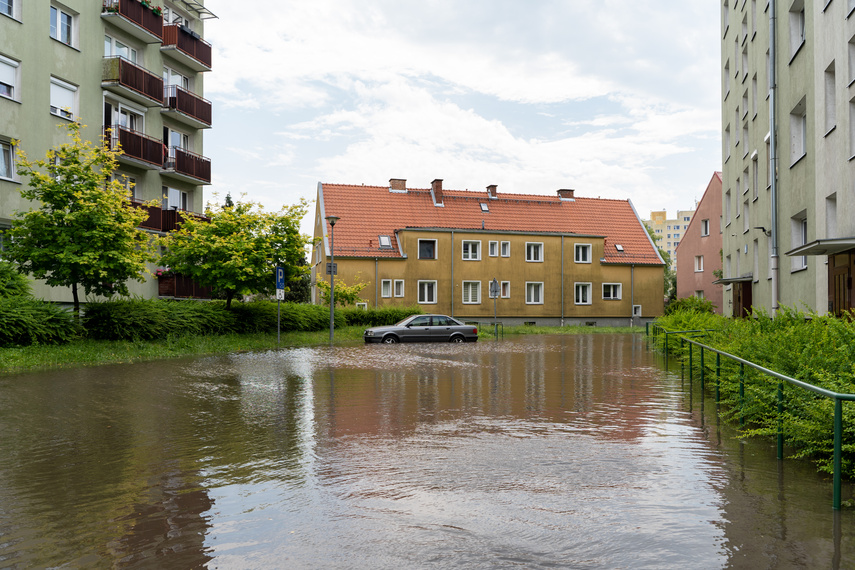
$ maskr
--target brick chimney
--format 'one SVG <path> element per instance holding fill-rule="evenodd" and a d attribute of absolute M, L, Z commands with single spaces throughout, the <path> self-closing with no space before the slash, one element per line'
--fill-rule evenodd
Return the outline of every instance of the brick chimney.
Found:
<path fill-rule="evenodd" d="M 434 179 L 431 184 L 431 193 L 433 197 L 435 205 L 443 205 L 442 185 L 443 179 Z"/>
<path fill-rule="evenodd" d="M 488 194 L 490 199 L 497 199 L 497 185 L 493 184 L 486 187 L 487 188 Z"/>
<path fill-rule="evenodd" d="M 406 179 L 399 179 L 391 178 L 389 181 L 390 191 L 406 191 Z"/>
<path fill-rule="evenodd" d="M 570 201 L 574 200 L 574 189 L 558 189 L 557 192 L 560 199 Z"/>

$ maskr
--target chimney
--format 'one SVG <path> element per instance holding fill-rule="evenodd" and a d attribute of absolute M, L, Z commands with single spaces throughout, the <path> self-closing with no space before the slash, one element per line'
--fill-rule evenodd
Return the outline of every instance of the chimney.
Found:
<path fill-rule="evenodd" d="M 431 184 L 431 191 L 434 201 L 435 205 L 443 205 L 442 184 L 442 179 L 435 179 Z"/>
<path fill-rule="evenodd" d="M 574 189 L 559 189 L 557 191 L 558 195 L 561 200 L 574 201 Z"/>
<path fill-rule="evenodd" d="M 490 199 L 497 199 L 497 185 L 493 184 L 486 187 L 487 188 L 488 194 Z"/>
<path fill-rule="evenodd" d="M 406 191 L 406 179 L 399 179 L 391 178 L 389 181 L 390 191 Z"/>

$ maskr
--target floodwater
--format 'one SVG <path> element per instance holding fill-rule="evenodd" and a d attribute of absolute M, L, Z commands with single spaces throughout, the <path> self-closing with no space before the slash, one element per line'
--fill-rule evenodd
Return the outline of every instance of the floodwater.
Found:
<path fill-rule="evenodd" d="M 855 566 L 855 514 L 831 510 L 831 481 L 803 461 L 776 462 L 773 442 L 740 440 L 716 419 L 713 404 L 675 370 L 668 372 L 640 335 L 556 335 L 459 345 L 385 345 L 307 348 L 0 377 L 0 568 L 640 568 L 847 568 Z"/>

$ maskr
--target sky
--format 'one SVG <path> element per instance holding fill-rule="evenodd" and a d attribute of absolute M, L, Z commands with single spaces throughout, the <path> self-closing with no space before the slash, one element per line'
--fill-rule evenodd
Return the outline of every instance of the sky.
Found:
<path fill-rule="evenodd" d="M 206 0 L 205 6 L 219 18 L 206 20 L 205 37 L 213 46 L 213 70 L 205 76 L 205 97 L 213 102 L 213 128 L 205 132 L 205 155 L 212 159 L 213 184 L 205 190 L 205 200 L 222 200 L 226 193 L 261 203 L 272 211 L 305 199 L 312 202 L 302 230 L 311 236 L 318 182 L 387 186 L 390 178 L 405 178 L 410 188 L 428 188 L 433 179 L 443 179 L 443 188 L 481 190 L 496 183 L 499 193 L 555 195 L 557 188 L 575 188 L 576 196 L 629 199 L 643 219 L 653 210 L 692 209 L 715 171 L 721 169 L 721 136 L 719 4 L 705 0 L 301 0 L 253 0 L 249 2 Z"/>

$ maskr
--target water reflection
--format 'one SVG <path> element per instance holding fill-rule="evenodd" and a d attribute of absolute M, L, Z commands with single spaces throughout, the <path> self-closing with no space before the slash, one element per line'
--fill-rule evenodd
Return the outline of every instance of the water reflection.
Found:
<path fill-rule="evenodd" d="M 677 568 L 844 566 L 854 553 L 852 512 L 831 516 L 829 484 L 804 464 L 786 461 L 780 468 L 765 443 L 741 442 L 718 421 L 693 384 L 662 371 L 662 363 L 633 335 L 538 336 L 472 345 L 421 345 L 326 347 L 13 376 L 0 381 L 0 567 L 71 566 L 267 568 L 280 567 L 523 566 Z"/>

